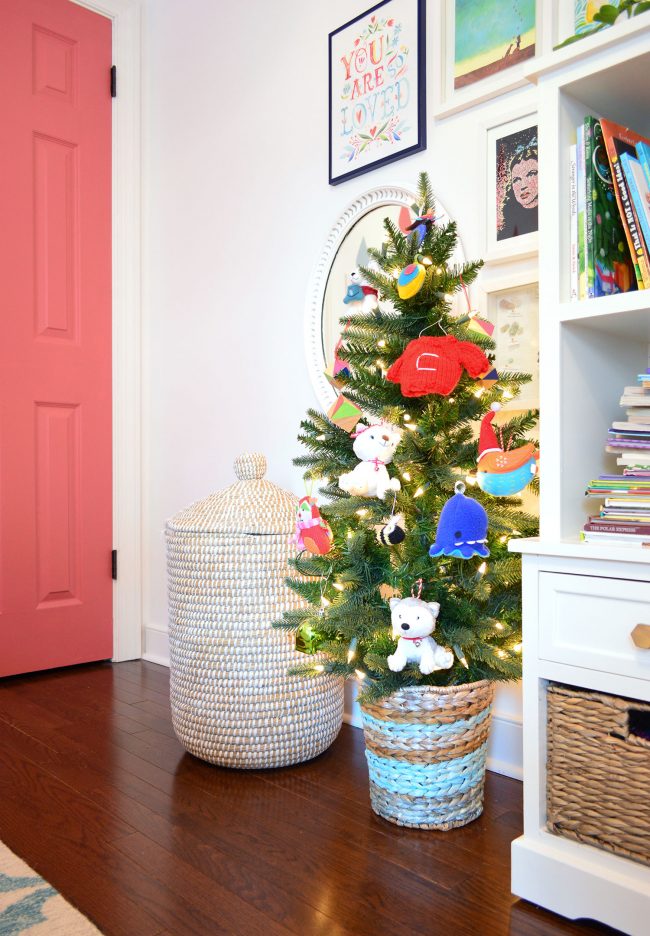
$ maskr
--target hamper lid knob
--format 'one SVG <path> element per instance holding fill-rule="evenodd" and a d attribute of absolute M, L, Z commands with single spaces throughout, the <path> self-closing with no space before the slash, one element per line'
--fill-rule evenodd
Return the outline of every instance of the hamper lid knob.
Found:
<path fill-rule="evenodd" d="M 236 458 L 234 464 L 235 473 L 238 480 L 247 480 L 262 479 L 266 473 L 267 467 L 267 462 L 265 456 L 260 453 L 244 453 Z"/>

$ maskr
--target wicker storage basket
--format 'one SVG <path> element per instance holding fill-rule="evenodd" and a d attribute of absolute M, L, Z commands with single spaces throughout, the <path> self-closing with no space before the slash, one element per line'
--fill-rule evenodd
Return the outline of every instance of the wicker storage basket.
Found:
<path fill-rule="evenodd" d="M 647 733 L 650 704 L 593 691 L 581 690 L 549 683 L 547 696 L 547 825 L 554 833 L 613 852 L 650 865 L 650 739 Z"/>
<path fill-rule="evenodd" d="M 263 455 L 253 454 L 239 456 L 234 465 L 238 482 L 179 513 L 166 526 L 168 569 L 171 707 L 174 730 L 187 751 L 209 762 L 240 768 L 265 768 L 291 765 L 317 756 L 333 742 L 340 729 L 343 711 L 343 681 L 337 677 L 301 678 L 287 675 L 289 667 L 306 659 L 295 650 L 293 635 L 272 628 L 272 622 L 281 617 L 283 611 L 300 606 L 300 598 L 287 588 L 284 580 L 291 572 L 286 561 L 295 551 L 290 535 L 294 531 L 297 498 L 262 478 L 267 466 Z"/>
<path fill-rule="evenodd" d="M 363 722 L 370 779 L 371 806 L 377 814 L 396 824 L 415 828 L 445 830 L 465 825 L 482 813 L 487 745 L 494 688 L 492 682 L 484 681 L 449 687 L 420 686 L 404 689 L 376 703 L 362 705 Z"/>

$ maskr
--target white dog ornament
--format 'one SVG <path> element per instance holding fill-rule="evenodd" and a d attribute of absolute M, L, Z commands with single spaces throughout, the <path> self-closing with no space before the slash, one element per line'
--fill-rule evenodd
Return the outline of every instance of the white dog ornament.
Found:
<path fill-rule="evenodd" d="M 390 599 L 391 616 L 393 636 L 398 641 L 396 652 L 386 658 L 391 671 L 401 672 L 407 663 L 418 663 L 421 674 L 426 675 L 438 670 L 451 668 L 454 660 L 452 651 L 439 646 L 431 636 L 435 629 L 440 606 L 437 602 L 425 602 L 415 596 L 401 599 L 395 597 Z"/>

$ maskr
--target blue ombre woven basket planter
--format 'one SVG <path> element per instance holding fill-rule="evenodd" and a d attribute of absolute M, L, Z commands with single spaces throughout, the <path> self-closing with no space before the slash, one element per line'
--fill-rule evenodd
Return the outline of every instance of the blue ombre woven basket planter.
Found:
<path fill-rule="evenodd" d="M 485 680 L 464 685 L 445 687 L 421 686 L 407 688 L 378 701 L 362 706 L 366 753 L 369 770 L 371 806 L 377 814 L 396 824 L 415 828 L 445 830 L 465 825 L 482 813 L 487 748 L 494 684 Z"/>

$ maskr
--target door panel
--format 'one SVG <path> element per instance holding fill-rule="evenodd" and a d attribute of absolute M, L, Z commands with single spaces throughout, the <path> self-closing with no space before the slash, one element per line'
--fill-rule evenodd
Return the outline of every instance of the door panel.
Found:
<path fill-rule="evenodd" d="M 111 301 L 111 21 L 65 0 L 2 0 L 0 7 L 0 195 L 5 221 L 0 227 L 0 676 L 106 658 L 112 654 Z"/>

